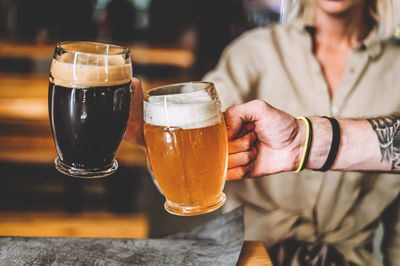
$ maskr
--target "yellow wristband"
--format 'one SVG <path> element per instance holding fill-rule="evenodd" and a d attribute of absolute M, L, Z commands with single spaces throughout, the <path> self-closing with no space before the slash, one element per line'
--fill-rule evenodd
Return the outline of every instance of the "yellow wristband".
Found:
<path fill-rule="evenodd" d="M 308 148 L 308 145 L 310 133 L 310 125 L 308 120 L 304 117 L 297 117 L 298 120 L 303 120 L 306 124 L 307 129 L 306 132 L 306 138 L 303 152 L 301 160 L 299 165 L 297 169 L 294 171 L 292 172 L 296 173 L 300 172 L 302 170 L 303 166 L 306 156 Z"/>

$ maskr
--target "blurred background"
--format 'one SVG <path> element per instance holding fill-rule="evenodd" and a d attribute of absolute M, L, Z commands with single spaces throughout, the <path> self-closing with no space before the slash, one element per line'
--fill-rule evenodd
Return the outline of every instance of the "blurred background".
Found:
<path fill-rule="evenodd" d="M 146 169 L 145 154 L 134 145 L 123 141 L 116 156 L 121 166 L 115 174 L 107 178 L 92 180 L 82 180 L 64 176 L 56 171 L 53 164 L 56 153 L 48 121 L 47 96 L 49 67 L 56 43 L 62 41 L 87 40 L 118 44 L 129 48 L 132 53 L 135 75 L 141 79 L 145 90 L 159 85 L 183 81 L 198 80 L 215 65 L 224 47 L 246 30 L 256 27 L 266 26 L 279 21 L 280 0 L 72 0 L 68 1 L 54 0 L 0 0 L 0 235 L 122 237 L 161 237 L 191 227 L 215 216 L 218 212 L 196 217 L 177 217 L 166 213 L 163 208 L 164 200 L 155 187 Z"/>

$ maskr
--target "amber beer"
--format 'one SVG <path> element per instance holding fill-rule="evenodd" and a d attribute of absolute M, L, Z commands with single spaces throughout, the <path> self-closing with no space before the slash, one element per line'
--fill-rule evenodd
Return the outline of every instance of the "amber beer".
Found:
<path fill-rule="evenodd" d="M 166 198 L 165 209 L 173 214 L 184 215 L 195 215 L 209 212 L 222 206 L 225 200 L 225 196 L 222 192 L 224 186 L 227 167 L 228 146 L 226 129 L 222 114 L 219 109 L 219 102 L 212 83 L 199 82 L 191 85 L 190 89 L 194 92 L 176 92 L 178 87 L 185 87 L 185 84 L 171 85 L 175 88 L 168 92 L 173 93 L 161 97 L 160 90 L 152 91 L 145 101 L 145 118 L 144 131 L 148 154 L 156 182 Z M 203 87 L 207 87 L 209 91 L 202 91 Z M 164 88 L 163 93 L 167 93 Z"/>

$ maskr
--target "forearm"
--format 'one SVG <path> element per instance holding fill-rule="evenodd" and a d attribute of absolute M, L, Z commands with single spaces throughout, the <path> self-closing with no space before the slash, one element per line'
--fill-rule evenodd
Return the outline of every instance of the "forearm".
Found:
<path fill-rule="evenodd" d="M 346 119 L 338 119 L 340 130 L 340 143 L 338 152 L 335 160 L 330 170 L 348 170 L 391 171 L 400 171 L 398 164 L 400 146 L 400 142 L 397 140 L 400 130 L 397 124 L 400 119 L 400 116 L 395 116 L 385 119 L 362 119 L 358 120 Z M 310 169 L 319 169 L 325 163 L 331 146 L 332 138 L 332 128 L 328 119 L 320 117 L 313 117 L 310 119 L 313 129 L 313 136 L 308 163 L 306 167 Z"/>

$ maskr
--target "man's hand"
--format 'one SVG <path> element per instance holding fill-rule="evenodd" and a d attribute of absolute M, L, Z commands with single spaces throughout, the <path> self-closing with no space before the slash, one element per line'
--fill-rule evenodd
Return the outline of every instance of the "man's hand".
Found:
<path fill-rule="evenodd" d="M 262 100 L 254 100 L 243 104 L 234 106 L 227 109 L 225 113 L 225 118 L 228 132 L 229 148 L 228 167 L 227 180 L 237 180 L 246 177 L 256 177 L 286 171 L 294 170 L 298 167 L 300 160 L 300 155 L 303 149 L 306 132 L 305 124 L 288 114 L 272 107 Z"/>
<path fill-rule="evenodd" d="M 126 132 L 124 138 L 128 141 L 140 145 L 144 147 L 143 124 L 143 91 L 142 86 L 139 80 L 135 78 L 132 78 L 131 89 L 132 87 L 132 95 L 130 112 L 129 119 Z"/>

